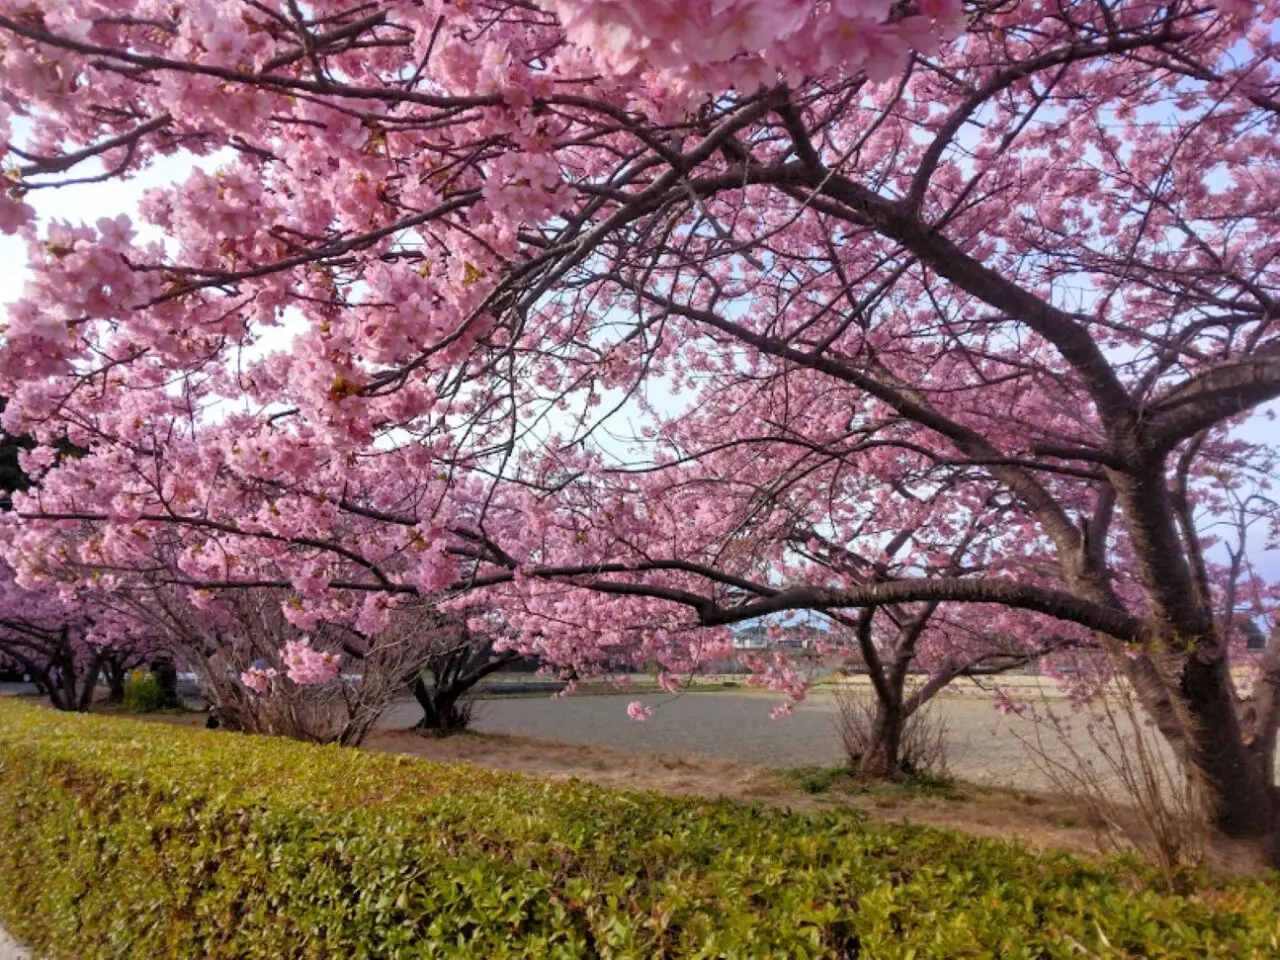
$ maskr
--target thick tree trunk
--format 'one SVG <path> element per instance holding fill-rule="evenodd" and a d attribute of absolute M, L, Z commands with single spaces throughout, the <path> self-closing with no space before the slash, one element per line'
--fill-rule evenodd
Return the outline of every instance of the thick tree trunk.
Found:
<path fill-rule="evenodd" d="M 1192 653 L 1182 670 L 1179 687 L 1190 718 L 1190 767 L 1203 781 L 1212 824 L 1221 836 L 1220 848 L 1234 860 L 1254 861 L 1259 865 L 1280 866 L 1280 837 L 1277 828 L 1274 770 L 1265 770 L 1245 744 L 1235 708 L 1235 697 L 1225 656 L 1207 661 Z"/>
<path fill-rule="evenodd" d="M 38 690 L 49 699 L 51 705 L 58 710 L 71 710 L 65 699 L 61 679 L 54 670 L 46 669 L 43 673 L 39 674 L 36 682 Z"/>
<path fill-rule="evenodd" d="M 1178 533 L 1161 464 L 1147 464 L 1147 470 L 1112 474 L 1111 479 L 1128 524 L 1138 574 L 1149 604 L 1148 652 L 1128 671 L 1143 704 L 1193 777 L 1201 782 L 1208 814 L 1223 850 L 1231 857 L 1280 867 L 1280 851 L 1273 769 L 1266 769 L 1249 747 L 1237 710 L 1225 638 L 1219 635 L 1212 611 L 1198 589 Z"/>
<path fill-rule="evenodd" d="M 159 658 L 151 662 L 150 669 L 161 691 L 162 697 L 161 706 L 166 709 L 183 707 L 183 703 L 177 691 L 177 671 L 172 661 L 166 658 Z"/>
<path fill-rule="evenodd" d="M 1181 649 L 1154 653 L 1126 663 L 1127 675 L 1146 711 L 1202 791 L 1208 817 L 1215 832 L 1214 845 L 1217 857 L 1239 869 L 1266 866 L 1280 867 L 1280 826 L 1274 778 L 1274 759 L 1266 757 L 1266 746 L 1274 741 L 1274 731 L 1259 730 L 1253 743 L 1244 735 L 1226 655 L 1206 655 L 1216 644 L 1210 639 L 1188 642 L 1180 638 L 1156 644 Z"/>
<path fill-rule="evenodd" d="M 867 751 L 859 759 L 856 771 L 857 777 L 869 779 L 897 779 L 904 773 L 900 753 L 906 718 L 900 702 L 891 704 L 878 699 L 872 720 Z"/>
<path fill-rule="evenodd" d="M 95 658 L 84 678 L 76 702 L 78 711 L 87 713 L 92 707 L 93 699 L 101 672 L 102 656 Z"/>
<path fill-rule="evenodd" d="M 108 666 L 107 675 L 109 690 L 109 703 L 120 705 L 124 699 L 127 672 L 118 665 L 113 663 Z"/>
<path fill-rule="evenodd" d="M 432 679 L 429 685 L 421 673 L 414 678 L 411 689 L 424 712 L 416 727 L 437 736 L 444 736 L 465 731 L 470 721 L 471 709 L 467 695 L 481 680 L 519 658 L 517 654 L 510 652 L 494 656 L 489 641 L 479 642 L 465 634 L 461 643 L 433 659 L 429 669 Z"/>
<path fill-rule="evenodd" d="M 462 696 L 473 684 L 469 684 L 463 690 L 456 687 L 443 689 L 433 684 L 428 684 L 420 675 L 413 684 L 412 691 L 423 712 L 423 716 L 416 725 L 417 729 L 441 737 L 466 731 L 470 716 L 470 710 L 460 703 Z"/>

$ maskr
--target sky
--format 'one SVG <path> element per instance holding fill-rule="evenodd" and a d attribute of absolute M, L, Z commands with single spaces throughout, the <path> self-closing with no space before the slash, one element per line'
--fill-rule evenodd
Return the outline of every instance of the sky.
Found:
<path fill-rule="evenodd" d="M 134 213 L 145 191 L 155 187 L 169 185 L 182 179 L 197 165 L 197 159 L 189 155 L 180 154 L 170 157 L 159 157 L 147 168 L 129 180 L 114 180 L 104 183 L 80 184 L 32 192 L 24 200 L 35 208 L 42 223 L 59 220 L 92 224 L 98 219 L 129 212 L 133 218 L 135 228 L 142 240 L 162 240 L 164 235 L 158 229 L 142 222 Z M 0 308 L 21 296 L 25 273 L 26 250 L 24 242 L 15 236 L 0 235 Z M 77 169 L 77 175 L 93 175 L 102 171 L 100 165 L 85 165 Z M 199 159 L 198 165 L 210 170 L 221 161 L 217 157 Z M 14 122 L 15 133 L 21 137 L 21 126 Z"/>

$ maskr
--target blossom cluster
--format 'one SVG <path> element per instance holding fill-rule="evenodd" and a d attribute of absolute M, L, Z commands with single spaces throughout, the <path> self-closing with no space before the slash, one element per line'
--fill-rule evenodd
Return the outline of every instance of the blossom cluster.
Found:
<path fill-rule="evenodd" d="M 341 656 L 332 653 L 314 650 L 308 638 L 286 641 L 282 653 L 282 660 L 290 680 L 301 685 L 317 685 L 330 681 L 338 675 L 341 663 Z"/>
<path fill-rule="evenodd" d="M 963 4 L 957 0 L 924 0 L 914 16 L 892 19 L 890 0 L 835 0 L 815 3 L 808 0 L 552 0 L 570 40 L 592 51 L 607 67 L 623 73 L 645 67 L 702 89 L 736 85 L 748 88 L 782 74 L 798 75 L 833 70 L 864 71 L 875 80 L 884 79 L 901 65 L 911 50 L 935 49 L 940 36 L 954 36 L 964 25 Z"/>

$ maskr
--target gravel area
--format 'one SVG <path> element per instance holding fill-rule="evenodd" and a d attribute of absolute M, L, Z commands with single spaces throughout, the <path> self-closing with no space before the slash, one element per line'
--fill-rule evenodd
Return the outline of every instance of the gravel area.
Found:
<path fill-rule="evenodd" d="M 514 735 L 566 743 L 602 746 L 629 751 L 710 756 L 748 764 L 776 767 L 821 766 L 843 764 L 845 757 L 836 724 L 836 699 L 827 692 L 815 692 L 788 717 L 772 720 L 769 713 L 781 698 L 767 693 L 726 691 L 682 694 L 676 697 L 661 695 L 578 696 L 559 700 L 541 697 L 485 699 L 476 704 L 476 732 Z M 990 695 L 973 690 L 939 696 L 930 707 L 946 726 L 947 764 L 952 774 L 968 782 L 1033 790 L 1053 790 L 1055 785 L 1039 766 L 1027 744 L 1039 744 L 1036 750 L 1065 764 L 1074 765 L 1072 755 L 1049 724 L 997 711 Z M 1105 762 L 1084 729 L 1083 719 L 1076 720 L 1069 735 L 1077 750 L 1105 769 Z M 382 726 L 396 728 L 410 727 L 420 715 L 416 704 L 409 702 L 392 709 Z M 627 717 L 626 706 L 633 698 L 653 708 L 652 718 L 643 724 Z M 1061 715 L 1070 716 L 1071 709 L 1061 700 L 1051 706 Z M 1036 691 L 1021 691 L 1035 703 Z M 1168 750 L 1161 739 L 1157 749 Z"/>
<path fill-rule="evenodd" d="M 0 927 L 0 960 L 32 960 L 29 952 L 6 934 L 4 930 Z"/>
<path fill-rule="evenodd" d="M 477 705 L 474 729 L 482 733 L 509 734 L 562 742 L 603 746 L 627 750 L 702 755 L 773 767 L 836 765 L 845 760 L 836 725 L 835 697 L 818 692 L 797 706 L 792 716 L 772 720 L 769 712 L 780 698 L 762 693 L 711 692 L 666 696 L 584 696 L 555 700 L 537 697 L 483 700 Z M 1039 725 L 1013 715 L 1000 715 L 987 697 L 971 696 L 941 696 L 932 707 L 946 723 L 948 766 L 958 776 L 971 782 L 1039 789 L 1051 786 L 1017 737 L 1034 740 Z M 407 727 L 418 717 L 416 704 L 408 703 L 396 707 L 383 722 L 386 727 Z M 634 698 L 653 708 L 652 719 L 641 724 L 628 718 L 625 707 Z"/>

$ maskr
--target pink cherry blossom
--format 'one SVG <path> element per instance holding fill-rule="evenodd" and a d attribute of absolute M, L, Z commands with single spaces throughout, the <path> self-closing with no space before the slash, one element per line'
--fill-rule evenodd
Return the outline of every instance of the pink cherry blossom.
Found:
<path fill-rule="evenodd" d="M 28 29 L 28 0 L 0 0 L 3 165 L 0 223 L 27 247 L 23 293 L 6 311 L 0 370 L 6 429 L 72 455 L 24 457 L 39 485 L 15 496 L 0 542 L 18 588 L 107 603 L 162 581 L 201 617 L 218 621 L 229 591 L 268 591 L 298 631 L 282 683 L 332 680 L 340 667 L 321 631 L 378 629 L 391 602 L 421 597 L 452 616 L 480 595 L 500 613 L 505 648 L 539 658 L 567 682 L 653 669 L 670 684 L 730 661 L 796 704 L 808 692 L 810 652 L 861 662 L 881 704 L 916 705 L 957 677 L 1040 662 L 1083 700 L 1102 682 L 1067 670 L 1066 658 L 1112 651 L 1190 767 L 1215 788 L 1220 827 L 1248 841 L 1274 818 L 1265 703 L 1245 704 L 1232 691 L 1232 668 L 1255 660 L 1264 695 L 1280 666 L 1247 646 L 1247 627 L 1275 621 L 1277 589 L 1256 558 L 1274 527 L 1275 440 L 1247 421 L 1280 398 L 1280 169 L 1274 36 L 1278 3 L 965 6 L 956 2 L 749 0 L 308 4 L 79 0 L 45 5 L 42 30 Z M 118 183 L 177 162 L 182 173 L 129 208 L 59 219 L 41 199 L 88 178 L 110 206 Z M 735 644 L 748 624 L 776 646 L 753 657 Z M 1190 651 L 1168 671 L 1161 650 Z"/>
<path fill-rule="evenodd" d="M 262 668 L 254 667 L 241 673 L 240 678 L 243 685 L 257 694 L 264 696 L 270 693 L 273 681 L 278 672 L 273 668 Z"/>
<path fill-rule="evenodd" d="M 340 668 L 341 658 L 337 655 L 327 652 L 316 651 L 311 645 L 308 638 L 286 642 L 283 649 L 283 662 L 286 668 L 286 674 L 290 680 L 301 685 L 316 685 L 330 681 L 337 676 Z"/>

